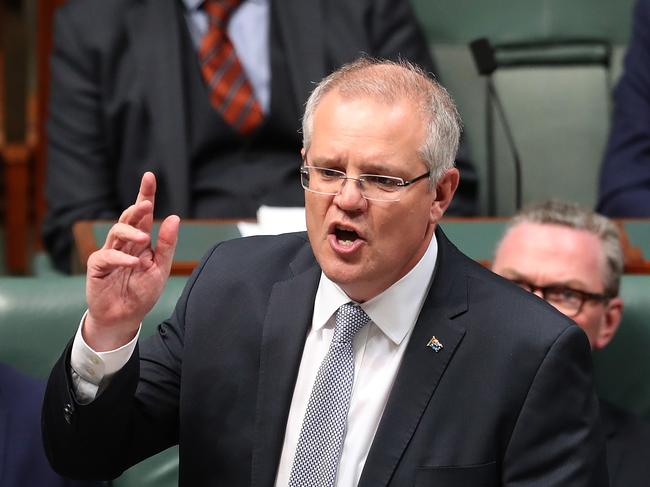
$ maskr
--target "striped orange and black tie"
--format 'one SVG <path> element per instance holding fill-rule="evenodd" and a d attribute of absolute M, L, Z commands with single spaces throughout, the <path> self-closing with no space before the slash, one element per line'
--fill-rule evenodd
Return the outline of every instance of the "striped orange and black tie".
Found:
<path fill-rule="evenodd" d="M 251 133 L 259 126 L 263 119 L 262 109 L 253 92 L 251 84 L 248 79 L 238 58 L 233 45 L 227 34 L 227 26 L 230 16 L 241 2 L 241 0 L 206 0 L 203 7 L 209 19 L 209 28 L 202 41 L 199 52 L 202 73 L 210 93 L 210 101 L 215 108 L 232 127 L 241 134 L 246 135 Z"/>

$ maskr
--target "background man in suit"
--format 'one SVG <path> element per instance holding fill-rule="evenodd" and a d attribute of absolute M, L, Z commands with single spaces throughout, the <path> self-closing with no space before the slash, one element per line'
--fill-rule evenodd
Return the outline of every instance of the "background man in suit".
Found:
<path fill-rule="evenodd" d="M 181 485 L 347 486 L 474 485 L 492 486 L 607 485 L 603 440 L 598 429 L 597 402 L 593 393 L 588 342 L 578 327 L 547 304 L 516 288 L 461 254 L 436 227 L 454 195 L 460 175 L 454 164 L 461 125 L 452 99 L 441 86 L 413 65 L 361 60 L 345 66 L 321 82 L 311 94 L 303 116 L 302 184 L 305 189 L 308 232 L 228 241 L 210 251 L 189 282 L 171 318 L 161 324 L 154 339 L 136 346 L 138 324 L 155 302 L 167 278 L 178 231 L 178 216 L 163 220 L 155 250 L 149 244 L 156 181 L 150 172 L 143 176 L 137 202 L 122 213 L 102 249 L 88 259 L 87 294 L 89 309 L 74 341 L 52 372 L 43 408 L 48 459 L 59 471 L 83 477 L 119 474 L 127 465 L 179 442 Z"/>
<path fill-rule="evenodd" d="M 52 60 L 51 102 L 48 123 L 48 169 L 46 187 L 48 210 L 43 229 L 44 243 L 57 268 L 70 271 L 73 223 L 81 219 L 116 218 L 137 196 L 139 179 L 145 171 L 155 171 L 158 183 L 156 217 L 174 213 L 187 218 L 253 218 L 259 205 L 303 206 L 304 200 L 298 178 L 300 140 L 299 119 L 305 102 L 314 84 L 339 66 L 365 53 L 371 56 L 408 59 L 434 72 L 427 42 L 417 24 L 408 0 L 207 0 L 72 0 L 57 12 Z M 465 181 L 452 209 L 458 214 L 473 214 L 476 209 L 476 177 L 465 153 L 457 160 Z M 238 112 L 229 120 L 237 101 L 245 96 L 258 107 L 258 119 L 248 127 L 238 126 Z M 220 102 L 220 90 L 228 91 Z"/>
<path fill-rule="evenodd" d="M 527 207 L 514 217 L 496 251 L 493 270 L 546 300 L 575 321 L 585 331 L 593 351 L 607 346 L 613 338 L 620 324 L 623 306 L 619 293 L 620 280 L 623 269 L 623 254 L 617 229 L 613 222 L 602 216 L 571 203 L 551 201 Z M 646 486 L 650 475 L 650 426 L 638 418 L 602 400 L 600 404 L 601 416 L 606 432 L 610 485 L 616 487 Z"/>
<path fill-rule="evenodd" d="M 650 216 L 650 0 L 638 0 L 634 10 L 632 34 L 626 55 L 623 74 L 614 94 L 614 108 L 611 131 L 601 170 L 597 211 L 611 217 Z"/>
<path fill-rule="evenodd" d="M 43 448 L 40 424 L 40 412 L 45 388 L 43 383 L 20 372 L 0 362 L 0 487 L 11 487 L 33 486 L 38 487 L 98 487 L 105 484 L 98 482 L 82 482 L 65 479 L 56 474 L 48 464 Z"/>

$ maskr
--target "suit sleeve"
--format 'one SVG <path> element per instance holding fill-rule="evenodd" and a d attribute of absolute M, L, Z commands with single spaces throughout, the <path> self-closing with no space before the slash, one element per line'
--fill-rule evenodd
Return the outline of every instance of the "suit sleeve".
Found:
<path fill-rule="evenodd" d="M 632 36 L 624 64 L 624 73 L 616 89 L 614 99 L 615 104 L 611 131 L 600 175 L 598 211 L 612 217 L 650 216 L 650 0 L 639 0 L 634 11 Z"/>
<path fill-rule="evenodd" d="M 170 318 L 159 325 L 152 336 L 137 346 L 126 365 L 112 377 L 107 386 L 100 383 L 98 396 L 85 406 L 75 400 L 70 372 L 71 342 L 51 372 L 46 391 L 43 407 L 43 437 L 46 454 L 53 468 L 61 475 L 75 479 L 114 479 L 126 469 L 142 460 L 178 443 L 180 383 L 185 332 L 185 315 L 188 298 L 204 264 L 210 256 L 210 251 L 188 282 Z"/>
<path fill-rule="evenodd" d="M 74 479 L 87 480 L 116 478 L 132 465 L 178 443 L 178 405 L 179 397 L 181 338 L 168 322 L 159 325 L 155 336 L 150 339 L 142 351 L 137 347 L 130 360 L 111 380 L 109 385 L 90 404 L 82 405 L 76 401 L 69 372 L 70 345 L 54 367 L 49 379 L 43 407 L 43 437 L 46 454 L 53 468 L 61 475 Z"/>
<path fill-rule="evenodd" d="M 439 73 L 431 53 L 431 48 L 408 0 L 374 0 L 374 5 L 370 30 L 372 41 L 374 47 L 373 52 L 376 57 L 392 59 L 402 58 L 415 63 L 426 71 L 435 75 L 439 79 Z M 468 216 L 477 214 L 477 200 L 478 178 L 465 137 L 462 135 L 456 161 L 456 166 L 462 174 L 459 187 L 446 214 L 460 216 Z M 444 79 L 440 80 L 444 86 Z"/>
<path fill-rule="evenodd" d="M 57 269 L 69 272 L 72 243 L 72 223 L 81 219 L 112 218 L 119 214 L 113 183 L 115 176 L 103 121 L 100 79 L 101 69 L 98 53 L 81 33 L 85 30 L 79 26 L 79 19 L 71 14 L 72 10 L 64 6 L 56 13 L 54 29 L 54 44 L 51 59 L 51 80 L 49 102 L 46 192 L 48 211 L 43 228 L 44 243 Z"/>
<path fill-rule="evenodd" d="M 600 425 L 598 403 L 593 387 L 591 357 L 586 337 L 578 327 L 572 326 L 566 329 L 550 347 L 531 384 L 505 453 L 503 463 L 503 486 L 539 487 L 557 485 L 591 487 L 608 485 L 604 438 Z"/>

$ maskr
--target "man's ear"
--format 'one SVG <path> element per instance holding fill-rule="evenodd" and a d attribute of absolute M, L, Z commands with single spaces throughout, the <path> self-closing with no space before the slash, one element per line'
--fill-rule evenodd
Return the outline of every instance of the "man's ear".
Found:
<path fill-rule="evenodd" d="M 450 204 L 458 186 L 460 177 L 459 171 L 455 168 L 451 168 L 445 172 L 436 185 L 434 199 L 431 207 L 430 218 L 433 223 L 437 223 L 442 217 Z"/>
<path fill-rule="evenodd" d="M 622 317 L 623 305 L 623 301 L 620 297 L 616 297 L 609 300 L 609 302 L 605 305 L 606 309 L 601 324 L 594 342 L 593 347 L 596 350 L 602 349 L 608 345 L 614 337 L 619 327 Z"/>
<path fill-rule="evenodd" d="M 302 150 L 300 152 L 301 156 L 301 160 L 302 159 L 304 160 L 306 152 L 304 147 L 300 149 Z"/>

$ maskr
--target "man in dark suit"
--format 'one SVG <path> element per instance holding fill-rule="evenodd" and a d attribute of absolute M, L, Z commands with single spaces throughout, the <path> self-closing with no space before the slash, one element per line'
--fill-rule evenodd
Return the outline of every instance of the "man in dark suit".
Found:
<path fill-rule="evenodd" d="M 634 11 L 632 35 L 626 55 L 623 74 L 614 94 L 614 110 L 610 135 L 601 170 L 599 188 L 597 211 L 611 217 L 650 217 L 650 0 L 638 0 Z"/>
<path fill-rule="evenodd" d="M 427 43 L 416 22 L 408 0 L 245 0 L 226 19 L 228 35 L 264 116 L 261 124 L 247 134 L 236 131 L 212 102 L 202 71 L 205 62 L 202 53 L 212 30 L 202 0 L 73 0 L 59 10 L 56 17 L 48 132 L 48 164 L 46 186 L 48 211 L 43 228 L 43 241 L 57 268 L 70 271 L 73 223 L 79 219 L 114 219 L 137 195 L 139 178 L 146 171 L 155 171 L 158 183 L 156 217 L 174 213 L 187 218 L 231 218 L 254 217 L 259 206 L 303 206 L 304 200 L 298 178 L 300 140 L 299 119 L 305 102 L 314 84 L 342 64 L 363 54 L 394 59 L 402 56 L 434 72 Z M 476 210 L 476 177 L 465 153 L 457 161 L 463 173 L 463 187 L 453 206 L 456 214 L 473 214 Z M 238 4 L 237 0 L 217 0 L 225 4 Z"/>
<path fill-rule="evenodd" d="M 136 203 L 123 212 L 102 249 L 89 258 L 87 292 L 89 308 L 76 337 L 51 374 L 44 409 L 46 452 L 55 469 L 78 477 L 115 476 L 130 464 L 178 442 L 181 485 L 339 486 L 398 487 L 417 485 L 471 486 L 600 486 L 608 483 L 592 379 L 588 341 L 571 320 L 462 255 L 436 227 L 456 191 L 460 174 L 453 164 L 461 127 L 456 109 L 446 90 L 412 65 L 362 60 L 345 66 L 321 82 L 311 94 L 304 115 L 301 183 L 305 190 L 307 233 L 235 240 L 213 247 L 196 270 L 170 319 L 161 324 L 154 338 L 137 346 L 138 324 L 159 296 L 169 271 L 180 219 L 171 215 L 162 222 L 155 250 L 149 244 L 156 180 L 151 172 L 144 175 Z M 98 437 L 105 441 L 92 455 L 87 453 Z"/>
<path fill-rule="evenodd" d="M 514 217 L 496 251 L 493 270 L 546 300 L 575 321 L 585 331 L 593 351 L 603 349 L 612 341 L 621 321 L 623 302 L 618 292 L 623 268 L 623 254 L 616 225 L 607 218 L 573 204 L 556 200 L 528 206 Z M 642 487 L 647 485 L 650 477 L 650 425 L 633 415 L 601 399 L 600 414 L 606 432 L 607 460 L 611 487 Z"/>
<path fill-rule="evenodd" d="M 42 487 L 100 487 L 100 482 L 81 482 L 64 479 L 55 473 L 49 465 L 45 456 L 41 436 L 40 413 L 44 390 L 44 384 L 35 379 L 31 378 L 0 362 L 0 487 L 21 487 L 25 486 Z"/>

